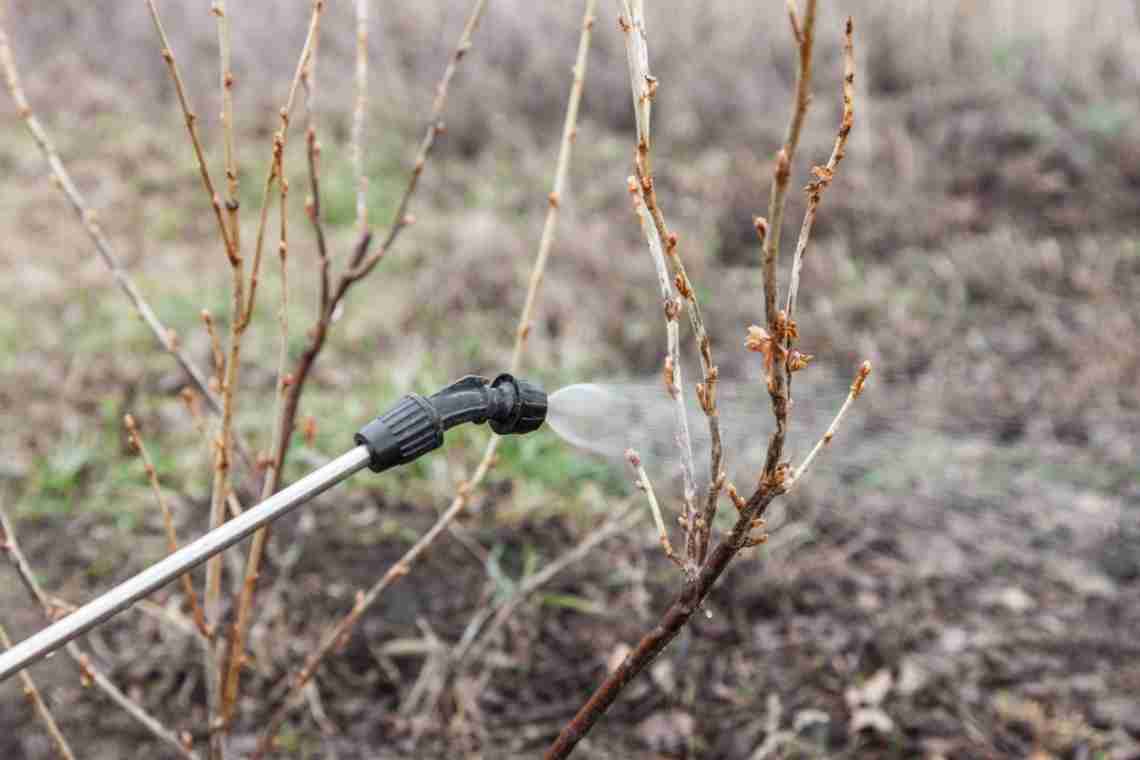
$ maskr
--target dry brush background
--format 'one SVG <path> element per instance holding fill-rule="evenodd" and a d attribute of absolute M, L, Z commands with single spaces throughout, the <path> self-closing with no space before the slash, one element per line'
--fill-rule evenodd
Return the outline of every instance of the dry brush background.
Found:
<path fill-rule="evenodd" d="M 803 345 L 822 358 L 813 371 L 829 408 L 859 359 L 871 357 L 877 376 L 821 470 L 791 497 L 769 544 L 729 570 L 708 611 L 618 703 L 578 752 L 583 757 L 1132 757 L 1140 753 L 1139 559 L 1140 311 L 1140 11 L 1134 3 L 831 1 L 820 8 L 815 93 L 792 182 L 826 158 L 838 119 L 842 18 L 858 22 L 858 118 L 842 173 L 823 203 L 800 303 Z M 490 643 L 457 669 L 446 662 L 473 616 L 634 499 L 623 463 L 591 458 L 546 433 L 502 444 L 499 462 L 463 520 L 463 541 L 448 537 L 364 619 L 279 738 L 294 757 L 536 756 L 580 703 L 622 646 L 640 634 L 676 581 L 647 517 L 611 539 L 519 607 Z M 0 267 L 6 292 L 0 320 L 0 495 L 47 587 L 69 602 L 85 600 L 166 551 L 162 520 L 120 425 L 127 411 L 137 418 L 186 538 L 206 528 L 210 481 L 205 448 L 177 396 L 183 378 L 128 308 L 55 189 L 7 98 L 0 98 Z M 406 389 L 429 390 L 465 372 L 495 373 L 507 365 L 553 170 L 582 4 L 492 0 L 451 91 L 442 134 L 400 246 L 349 299 L 300 412 L 314 423 L 298 441 L 286 480 L 342 450 L 358 425 Z M 10 1 L 9 30 L 29 96 L 142 288 L 201 365 L 210 357 L 199 309 L 225 314 L 229 282 L 174 97 L 144 4 Z M 744 329 L 764 314 L 753 216 L 763 213 L 796 65 L 782 4 L 649 2 L 658 191 L 684 246 L 725 380 L 763 385 L 757 359 L 744 350 Z M 664 344 L 653 267 L 625 200 L 633 121 L 616 6 L 601 2 L 560 226 L 524 367 L 552 388 L 586 379 L 657 374 Z M 250 750 L 262 709 L 326 627 L 426 529 L 476 463 L 486 432 L 467 430 L 408 471 L 354 481 L 276 530 L 235 748 Z M 386 221 L 400 196 L 436 83 L 468 8 L 435 0 L 373 10 L 367 144 L 372 219 Z M 243 203 L 255 209 L 267 147 L 305 31 L 307 4 L 263 1 L 232 10 Z M 178 730 L 200 731 L 204 688 L 190 643 L 148 617 L 129 614 L 88 637 L 88 647 L 115 682 Z M 353 88 L 351 4 L 334 0 L 325 15 L 318 73 L 326 232 L 335 251 L 352 245 L 355 199 L 348 145 Z M 57 659 L 32 671 L 80 757 L 153 757 L 164 751 Z M 216 35 L 208 8 L 171 3 L 162 9 L 215 166 L 219 165 Z M 250 393 L 237 424 L 259 447 L 267 444 L 275 370 L 276 276 L 267 276 L 243 370 Z M 51 746 L 13 682 L 0 687 L 0 754 L 49 758 Z M 292 224 L 290 316 L 298 353 L 316 301 L 316 258 L 309 228 Z M 0 620 L 18 640 L 40 624 L 6 566 L 0 569 Z M 294 135 L 286 161 L 294 188 L 304 187 L 303 140 Z M 787 216 L 799 220 L 805 198 L 794 193 Z"/>

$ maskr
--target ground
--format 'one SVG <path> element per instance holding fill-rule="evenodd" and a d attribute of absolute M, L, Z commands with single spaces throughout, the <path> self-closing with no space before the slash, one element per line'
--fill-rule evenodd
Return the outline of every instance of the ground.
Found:
<path fill-rule="evenodd" d="M 623 696 L 576 754 L 587 758 L 939 757 L 1140 758 L 1140 469 L 1140 245 L 1137 240 L 1140 139 L 1131 5 L 1105 2 L 1087 10 L 1006 0 L 982 14 L 965 3 L 834 3 L 821 14 L 815 96 L 793 182 L 826 157 L 838 120 L 840 15 L 855 14 L 860 73 L 855 136 L 838 179 L 825 198 L 806 270 L 800 325 L 804 346 L 818 357 L 797 388 L 792 454 L 799 457 L 824 428 L 859 360 L 876 365 L 868 390 L 811 480 L 773 513 L 771 541 L 736 561 L 693 624 Z M 650 628 L 681 582 L 658 548 L 648 515 L 557 575 L 459 663 L 451 655 L 479 615 L 619 511 L 644 508 L 622 464 L 575 450 L 547 432 L 509 443 L 461 524 L 367 614 L 280 735 L 282 754 L 297 757 L 536 757 L 623 651 Z M 43 162 L 6 100 L 0 108 L 0 272 L 9 286 L 0 321 L 0 496 L 42 581 L 60 598 L 82 602 L 163 555 L 162 521 L 120 427 L 124 412 L 137 416 L 186 539 L 203 530 L 210 490 L 205 446 L 176 396 L 184 380 L 129 308 L 45 173 Z M 345 449 L 355 428 L 405 390 L 431 390 L 466 372 L 496 373 L 506 365 L 546 202 L 580 10 L 505 2 L 490 11 L 454 83 L 445 133 L 412 209 L 417 220 L 371 278 L 350 296 L 301 409 L 316 429 L 293 444 L 290 479 Z M 727 2 L 650 11 L 650 53 L 661 86 L 654 116 L 659 193 L 703 303 L 724 383 L 754 405 L 726 418 L 733 480 L 755 478 L 766 433 L 761 371 L 743 338 L 763 309 L 752 217 L 765 211 L 773 155 L 785 125 L 794 59 L 783 14 Z M 12 2 L 9 29 L 33 102 L 139 286 L 203 366 L 210 349 L 197 315 L 205 306 L 226 324 L 228 273 L 142 4 L 97 14 L 81 4 Z M 582 380 L 655 378 L 665 345 L 653 269 L 624 194 L 633 130 L 616 10 L 602 2 L 573 167 L 524 371 L 554 388 Z M 287 680 L 327 627 L 426 530 L 474 465 L 487 433 L 471 428 L 414 467 L 377 478 L 362 475 L 275 527 L 234 749 L 248 751 Z M 463 12 L 428 2 L 377 20 L 368 147 L 371 218 L 383 228 L 401 192 L 437 77 Z M 134 612 L 90 634 L 86 646 L 115 681 L 171 726 L 203 738 L 205 696 L 198 654 L 183 634 Z M 244 207 L 256 209 L 269 133 L 305 20 L 283 11 L 275 29 L 234 12 Z M 332 3 L 318 72 L 325 214 L 332 250 L 343 256 L 355 240 L 347 129 L 351 92 L 351 12 Z M 82 757 L 156 757 L 167 751 L 56 659 L 32 670 Z M 262 447 L 270 426 L 279 279 L 271 270 L 245 358 L 241 431 Z M 202 114 L 216 112 L 213 21 L 171 8 L 173 41 Z M 300 352 L 315 304 L 315 262 L 298 192 L 291 230 L 290 351 Z M 50 747 L 12 683 L 0 687 L 0 755 L 45 759 Z M 20 639 L 42 623 L 10 572 L 0 584 L 1 621 Z M 305 185 L 299 131 L 285 160 L 295 188 Z M 659 460 L 649 471 L 672 511 L 672 468 Z M 203 119 L 211 160 L 220 167 L 216 121 Z M 785 240 L 795 235 L 804 199 L 793 197 Z"/>

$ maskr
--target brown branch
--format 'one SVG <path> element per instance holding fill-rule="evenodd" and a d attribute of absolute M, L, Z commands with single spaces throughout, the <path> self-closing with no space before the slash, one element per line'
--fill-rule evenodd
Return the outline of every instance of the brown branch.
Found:
<path fill-rule="evenodd" d="M 582 738 L 586 735 L 628 684 L 657 657 L 660 653 L 680 632 L 699 608 L 730 562 L 749 541 L 749 533 L 755 521 L 779 493 L 779 489 L 763 483 L 752 496 L 742 510 L 733 530 L 719 541 L 696 576 L 686 583 L 682 591 L 655 626 L 638 644 L 615 670 L 609 674 L 575 716 L 563 729 L 544 755 L 545 760 L 554 760 L 567 757 Z"/>
<path fill-rule="evenodd" d="M 229 638 L 228 666 L 222 698 L 222 717 L 227 727 L 231 724 L 238 697 L 241 671 L 245 663 L 245 639 L 252 619 L 253 603 L 265 549 L 269 536 L 269 527 L 265 526 L 254 533 L 247 558 L 236 616 Z M 287 208 L 288 182 L 282 174 L 280 181 L 280 228 L 278 248 L 281 278 L 281 293 L 278 318 L 280 335 L 273 432 L 271 440 L 276 448 L 283 444 L 280 436 L 281 420 L 288 383 L 286 373 L 288 345 L 288 293 L 287 260 L 288 255 Z M 271 496 L 279 479 L 272 468 L 278 453 L 275 449 L 268 458 L 270 469 L 266 472 L 260 499 L 263 501 Z"/>
<path fill-rule="evenodd" d="M 765 317 L 768 329 L 776 343 L 784 344 L 787 331 L 796 329 L 786 314 L 783 319 L 777 309 L 778 294 L 777 267 L 791 169 L 811 97 L 810 93 L 817 0 L 806 0 L 805 12 L 802 22 L 798 21 L 794 4 L 789 5 L 789 16 L 793 34 L 798 44 L 799 65 L 792 110 L 783 145 L 777 154 L 773 175 L 767 219 L 757 219 L 756 224 L 763 248 L 763 285 L 765 301 Z M 769 441 L 762 477 L 773 477 L 781 462 L 788 423 L 788 398 L 785 387 L 785 374 L 781 371 L 769 372 L 768 385 L 776 426 Z"/>
<path fill-rule="evenodd" d="M 140 432 L 132 415 L 128 414 L 123 418 L 130 446 L 138 453 L 143 463 L 149 484 L 162 514 L 168 545 L 168 551 L 172 553 L 178 550 L 179 545 L 174 524 L 172 512 L 160 485 L 156 469 L 146 449 Z M 208 637 L 210 633 L 193 586 L 193 579 L 191 573 L 186 573 L 179 579 L 191 611 L 191 616 L 195 626 L 202 635 Z"/>
<path fill-rule="evenodd" d="M 92 684 L 156 737 L 174 749 L 178 755 L 189 760 L 197 760 L 198 756 L 181 738 L 150 714 L 140 705 L 116 687 L 113 682 L 94 665 L 90 657 L 73 642 L 69 642 L 64 648 L 68 655 L 78 666 L 84 686 Z M 7 556 L 32 599 L 40 606 L 46 621 L 50 623 L 57 619 L 58 605 L 40 586 L 31 567 L 21 549 L 17 537 L 5 511 L 0 506 L 0 551 Z"/>
<path fill-rule="evenodd" d="M 255 757 L 262 757 L 271 750 L 274 739 L 289 712 L 300 702 L 306 685 L 329 653 L 347 640 L 359 619 L 388 587 L 410 572 L 412 566 L 427 549 L 467 506 L 474 490 L 483 481 L 494 462 L 500 438 L 493 435 L 488 441 L 482 457 L 470 479 L 461 484 L 449 507 L 423 536 L 365 593 L 359 594 L 353 607 L 306 659 L 305 664 L 292 680 L 289 691 L 268 721 L 259 741 Z M 567 105 L 567 119 L 563 130 L 551 199 L 531 276 L 528 297 L 520 314 L 510 372 L 517 372 L 521 365 L 522 347 L 528 336 L 527 325 L 536 302 L 536 296 L 552 243 L 557 214 L 556 204 L 566 181 L 576 129 L 575 125 L 582 91 L 596 0 L 587 0 L 574 73 Z M 484 6 L 483 0 L 477 0 L 448 72 L 470 45 L 470 37 Z M 307 372 L 321 343 L 311 343 L 300 366 Z M 334 307 L 349 284 L 350 271 L 341 280 L 341 286 L 333 300 Z M 450 73 L 446 73 L 435 102 L 441 110 L 440 96 L 445 95 Z M 327 323 L 322 319 L 314 336 L 323 341 Z M 361 259 L 368 245 L 365 241 L 354 255 L 354 260 Z M 289 420 L 290 411 L 287 406 L 285 421 Z M 317 348 L 306 362 L 314 344 Z M 413 173 L 413 184 L 418 172 Z"/>
<path fill-rule="evenodd" d="M 75 756 L 46 703 L 42 697 L 33 680 L 26 670 L 21 670 L 19 675 L 23 688 L 24 695 L 31 706 L 37 718 L 43 725 L 59 757 L 65 760 L 75 760 Z M 0 644 L 5 649 L 10 649 L 12 645 L 11 641 L 4 626 L 0 624 Z"/>

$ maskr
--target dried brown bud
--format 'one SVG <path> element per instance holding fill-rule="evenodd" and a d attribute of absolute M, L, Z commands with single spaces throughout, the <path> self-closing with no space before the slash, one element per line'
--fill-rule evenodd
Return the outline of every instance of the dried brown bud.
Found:
<path fill-rule="evenodd" d="M 672 356 L 666 356 L 663 367 L 663 380 L 667 391 L 671 398 L 676 398 L 678 391 L 675 381 L 675 369 Z"/>
<path fill-rule="evenodd" d="M 548 196 L 548 203 L 550 207 L 555 209 L 559 208 L 559 195 L 555 192 L 551 192 Z"/>
<path fill-rule="evenodd" d="M 768 220 L 763 217 L 765 216 L 755 216 L 752 219 L 752 227 L 756 227 L 756 235 L 760 240 L 760 246 L 764 247 L 764 243 L 768 236 Z"/>
<path fill-rule="evenodd" d="M 745 499 L 740 495 L 734 484 L 728 483 L 726 486 L 726 492 L 733 503 L 737 511 L 742 511 L 745 507 L 747 503 Z"/>
<path fill-rule="evenodd" d="M 852 398 L 857 398 L 862 392 L 866 381 L 871 371 L 871 365 L 870 361 L 864 361 L 861 365 L 858 371 L 855 379 L 851 387 Z"/>
<path fill-rule="evenodd" d="M 670 232 L 666 240 L 667 250 L 671 252 L 671 251 L 675 249 L 678 243 L 678 237 L 676 233 Z"/>
<path fill-rule="evenodd" d="M 746 346 L 748 350 L 761 353 L 769 353 L 772 341 L 772 337 L 766 329 L 752 324 L 748 329 L 748 333 L 746 339 Z"/>
<path fill-rule="evenodd" d="M 793 373 L 806 368 L 814 357 L 813 355 L 804 353 L 796 349 L 792 349 L 789 353 L 786 362 L 788 371 Z"/>
<path fill-rule="evenodd" d="M 311 414 L 304 419 L 302 430 L 304 439 L 309 446 L 314 445 L 317 429 L 317 424 L 315 419 Z"/>
<path fill-rule="evenodd" d="M 686 299 L 691 299 L 693 295 L 693 292 L 689 283 L 686 277 L 679 272 L 674 279 L 674 284 L 681 296 Z"/>

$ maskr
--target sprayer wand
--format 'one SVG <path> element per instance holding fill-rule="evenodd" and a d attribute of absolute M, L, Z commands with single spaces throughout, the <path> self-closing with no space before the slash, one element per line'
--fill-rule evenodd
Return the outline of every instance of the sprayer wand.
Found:
<path fill-rule="evenodd" d="M 412 393 L 402 397 L 392 408 L 363 427 L 355 436 L 356 447 L 110 590 L 0 655 L 0 682 L 42 658 L 264 526 L 364 468 L 378 472 L 410 462 L 443 445 L 445 430 L 465 422 L 480 424 L 486 421 L 497 435 L 524 434 L 538 429 L 546 419 L 547 395 L 539 386 L 502 373 L 493 382 L 478 376 L 465 377 L 427 398 Z"/>

